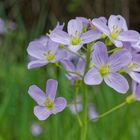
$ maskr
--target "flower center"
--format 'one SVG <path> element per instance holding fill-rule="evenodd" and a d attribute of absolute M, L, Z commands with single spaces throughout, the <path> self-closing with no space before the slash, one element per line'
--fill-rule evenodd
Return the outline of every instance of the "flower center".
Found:
<path fill-rule="evenodd" d="M 69 42 L 73 45 L 77 45 L 81 43 L 81 39 L 80 39 L 77 37 L 72 37 L 71 41 Z"/>
<path fill-rule="evenodd" d="M 138 68 L 138 64 L 133 62 L 132 62 L 128 64 L 128 67 L 130 71 L 132 71 L 136 68 Z"/>
<path fill-rule="evenodd" d="M 55 55 L 51 53 L 51 50 L 47 51 L 49 52 L 44 53 L 44 55 L 48 61 L 51 61 L 55 59 Z"/>
<path fill-rule="evenodd" d="M 115 25 L 113 25 L 113 30 L 110 34 L 110 35 L 113 39 L 117 39 L 119 34 L 120 34 L 121 31 L 122 33 L 122 29 Z"/>
<path fill-rule="evenodd" d="M 50 110 L 54 108 L 54 104 L 52 100 L 48 98 L 47 97 L 44 103 L 45 107 L 48 107 L 46 108 Z"/>
<path fill-rule="evenodd" d="M 104 65 L 102 66 L 101 66 L 99 71 L 102 77 L 103 76 L 104 77 L 105 76 L 111 72 L 109 65 Z"/>

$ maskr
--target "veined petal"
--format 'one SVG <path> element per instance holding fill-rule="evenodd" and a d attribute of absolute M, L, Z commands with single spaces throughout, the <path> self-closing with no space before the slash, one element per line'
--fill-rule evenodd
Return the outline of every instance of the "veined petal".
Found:
<path fill-rule="evenodd" d="M 99 85 L 103 80 L 103 79 L 100 74 L 96 68 L 92 68 L 94 69 L 90 69 L 86 74 L 84 78 L 84 82 L 88 85 Z"/>
<path fill-rule="evenodd" d="M 36 117 L 40 120 L 46 120 L 51 114 L 50 110 L 49 110 L 45 107 L 39 106 L 35 106 L 34 109 L 34 113 Z"/>
<path fill-rule="evenodd" d="M 139 33 L 135 31 L 131 30 L 126 31 L 122 32 L 121 32 L 118 37 L 119 40 L 124 41 L 137 42 L 139 39 Z"/>
<path fill-rule="evenodd" d="M 85 63 L 80 57 L 76 67 L 76 71 L 82 75 L 84 74 L 85 67 Z"/>
<path fill-rule="evenodd" d="M 46 88 L 46 96 L 52 100 L 53 101 L 54 101 L 56 94 L 58 83 L 56 80 L 50 79 L 48 81 L 47 79 Z"/>
<path fill-rule="evenodd" d="M 61 60 L 61 63 L 66 70 L 68 71 L 75 72 L 75 67 L 73 63 L 71 61 L 67 60 L 63 60 L 62 62 Z"/>
<path fill-rule="evenodd" d="M 128 51 L 124 50 L 119 50 L 121 51 L 117 51 L 117 52 L 112 54 L 109 58 L 109 64 L 112 71 L 115 72 L 117 71 L 128 64 L 131 60 L 131 55 Z"/>
<path fill-rule="evenodd" d="M 83 44 L 80 44 L 76 45 L 69 45 L 68 47 L 71 51 L 76 52 L 79 50 L 81 49 L 79 48 L 81 48 Z"/>
<path fill-rule="evenodd" d="M 140 73 L 136 72 L 130 72 L 129 74 L 133 80 L 134 80 L 139 83 L 140 83 Z"/>
<path fill-rule="evenodd" d="M 62 49 L 58 49 L 56 55 L 55 54 L 56 58 L 55 56 L 55 61 L 57 61 L 57 62 L 66 58 L 67 54 L 67 52 L 66 51 Z"/>
<path fill-rule="evenodd" d="M 92 54 L 91 53 L 92 60 L 95 66 L 99 68 L 102 64 L 103 65 L 107 64 L 108 60 L 108 57 L 107 48 L 104 43 L 100 42 L 96 42 L 93 47 L 94 50 Z"/>
<path fill-rule="evenodd" d="M 108 36 L 110 33 L 109 29 L 106 24 L 106 23 L 101 20 L 103 19 L 95 18 L 92 20 L 92 24 L 103 33 Z"/>
<path fill-rule="evenodd" d="M 41 67 L 47 64 L 48 63 L 47 60 L 34 60 L 28 63 L 28 69 L 36 68 Z"/>
<path fill-rule="evenodd" d="M 51 32 L 50 37 L 54 42 L 60 43 L 66 45 L 68 45 L 70 43 L 70 39 L 69 35 L 65 32 L 61 30 L 57 29 L 55 29 L 55 30 Z"/>
<path fill-rule="evenodd" d="M 55 114 L 64 110 L 67 104 L 67 103 L 66 99 L 62 97 L 59 97 L 55 99 L 54 104 L 54 109 L 52 111 L 53 114 Z"/>
<path fill-rule="evenodd" d="M 38 105 L 43 106 L 44 106 L 44 103 L 46 99 L 45 93 L 38 87 L 36 85 L 32 85 L 31 87 L 30 85 L 28 92 L 31 97 L 36 101 Z"/>
<path fill-rule="evenodd" d="M 127 80 L 121 75 L 117 73 L 112 73 L 108 74 L 108 75 L 104 77 L 104 80 L 107 85 L 112 88 L 118 92 L 123 94 L 127 92 L 129 88 L 129 86 Z"/>
<path fill-rule="evenodd" d="M 121 15 L 111 15 L 109 18 L 108 22 L 108 26 L 111 32 L 113 32 L 114 29 L 118 28 L 124 30 L 122 31 L 127 31 L 128 30 L 127 26 L 126 21 Z"/>
<path fill-rule="evenodd" d="M 68 24 L 68 34 L 73 36 L 77 36 L 77 32 L 79 36 L 82 32 L 83 26 L 83 25 L 81 21 L 77 19 L 73 19 L 69 21 Z"/>
<path fill-rule="evenodd" d="M 90 30 L 82 34 L 82 36 L 80 37 L 82 41 L 83 44 L 89 43 L 100 38 L 101 36 L 101 32 L 100 32 L 97 30 Z"/>
<path fill-rule="evenodd" d="M 48 50 L 50 50 L 52 54 L 55 54 L 57 52 L 59 45 L 59 44 L 55 42 L 50 39 L 49 38 L 48 45 Z"/>
<path fill-rule="evenodd" d="M 44 54 L 43 56 L 44 52 L 46 52 L 48 50 L 46 46 L 45 46 L 41 43 L 39 42 L 41 41 L 31 41 L 33 42 L 29 43 L 29 45 L 27 49 L 27 51 L 29 55 L 38 59 L 44 59 Z"/>

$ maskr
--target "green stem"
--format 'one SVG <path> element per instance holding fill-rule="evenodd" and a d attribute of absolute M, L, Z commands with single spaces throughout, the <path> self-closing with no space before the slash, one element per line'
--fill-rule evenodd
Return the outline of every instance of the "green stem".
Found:
<path fill-rule="evenodd" d="M 80 126 L 81 128 L 83 126 L 82 122 L 77 109 L 77 103 L 76 98 L 75 98 L 74 103 L 76 111 L 76 116 Z M 76 84 L 75 89 L 76 87 L 75 92 L 75 97 L 77 97 L 78 96 L 79 88 L 80 86 Z"/>
<path fill-rule="evenodd" d="M 108 53 L 112 53 L 123 49 L 122 47 L 118 48 L 115 48 L 109 51 L 108 52 Z"/>
<path fill-rule="evenodd" d="M 127 104 L 126 100 L 125 102 L 122 103 L 118 105 L 104 113 L 99 116 L 98 117 L 97 119 L 103 118 L 104 117 L 115 111 L 119 109 Z"/>
<path fill-rule="evenodd" d="M 83 78 L 82 85 L 84 93 L 83 98 L 83 129 L 81 131 L 81 140 L 86 140 L 87 138 L 88 123 L 88 115 L 87 106 L 88 104 L 87 93 L 88 95 L 87 91 L 88 93 L 87 87 L 84 83 L 84 79 Z M 85 75 L 89 68 L 90 62 L 90 56 L 91 50 L 91 46 L 89 46 L 91 45 L 87 46 L 86 61 L 86 64 L 84 72 L 84 76 Z"/>

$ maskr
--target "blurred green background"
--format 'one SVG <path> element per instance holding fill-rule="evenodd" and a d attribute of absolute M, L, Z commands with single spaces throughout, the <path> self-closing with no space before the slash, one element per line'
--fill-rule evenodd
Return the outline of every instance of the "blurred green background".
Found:
<path fill-rule="evenodd" d="M 0 17 L 5 20 L 9 19 L 14 21 L 17 25 L 16 30 L 0 35 L 0 140 L 66 140 L 80 140 L 80 129 L 75 116 L 67 109 L 55 116 L 51 116 L 48 120 L 41 122 L 33 115 L 33 108 L 36 103 L 30 98 L 27 92 L 29 85 L 36 84 L 43 89 L 45 89 L 45 83 L 47 79 L 52 78 L 59 80 L 59 86 L 57 95 L 66 97 L 70 102 L 74 97 L 73 87 L 71 88 L 70 84 L 64 75 L 63 71 L 58 70 L 52 65 L 38 69 L 28 70 L 27 67 L 28 59 L 26 49 L 30 41 L 43 35 L 55 26 L 57 21 L 63 23 L 76 16 L 84 16 L 91 19 L 95 17 L 102 16 L 108 17 L 112 14 L 122 14 L 126 19 L 130 28 L 140 31 L 140 15 L 139 11 L 140 5 L 140 0 L 67 0 L 0 0 Z M 105 117 L 98 121 L 89 123 L 88 137 L 87 140 L 140 140 L 140 103 L 134 103 L 133 105 L 127 106 Z M 99 87 L 89 87 L 89 96 L 91 101 L 95 106 L 98 113 L 102 113 L 124 101 L 124 100 L 127 95 L 118 94 L 104 84 Z M 34 122 L 39 124 L 42 128 L 42 133 L 36 137 L 31 134 L 31 127 Z"/>

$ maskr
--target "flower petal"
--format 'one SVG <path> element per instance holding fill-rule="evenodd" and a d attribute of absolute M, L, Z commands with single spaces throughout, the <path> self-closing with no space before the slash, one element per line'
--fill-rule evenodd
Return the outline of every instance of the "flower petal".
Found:
<path fill-rule="evenodd" d="M 104 43 L 100 42 L 96 42 L 93 47 L 94 50 L 91 56 L 93 61 L 94 65 L 99 68 L 102 64 L 103 65 L 107 64 L 108 60 L 108 57 L 107 48 Z"/>
<path fill-rule="evenodd" d="M 134 80 L 139 83 L 140 83 L 140 73 L 136 72 L 130 72 L 129 74 L 133 80 Z"/>
<path fill-rule="evenodd" d="M 84 82 L 88 85 L 99 85 L 103 80 L 103 79 L 100 74 L 96 68 L 92 68 L 94 69 L 90 69 L 86 74 L 84 78 Z"/>
<path fill-rule="evenodd" d="M 46 99 L 45 93 L 38 87 L 36 85 L 32 85 L 31 87 L 30 85 L 28 92 L 31 97 L 36 101 L 38 105 L 43 106 L 44 106 L 44 103 Z"/>
<path fill-rule="evenodd" d="M 123 94 L 127 92 L 129 88 L 129 86 L 127 80 L 121 75 L 117 73 L 110 73 L 109 75 L 104 77 L 104 80 L 107 85 L 115 90 L 120 93 L 124 93 Z"/>
<path fill-rule="evenodd" d="M 83 35 L 79 38 L 81 39 L 83 44 L 89 43 L 98 39 L 101 37 L 101 32 L 100 32 L 97 30 L 90 30 L 86 32 L 82 34 Z"/>
<path fill-rule="evenodd" d="M 77 51 L 81 49 L 79 48 L 81 48 L 83 44 L 80 44 L 76 45 L 70 45 L 68 46 L 69 50 L 74 51 L 72 52 L 77 52 Z"/>
<path fill-rule="evenodd" d="M 67 103 L 66 99 L 62 97 L 59 97 L 55 99 L 54 104 L 55 106 L 53 110 L 52 111 L 53 114 L 55 114 L 59 112 L 63 111 L 67 104 Z"/>
<path fill-rule="evenodd" d="M 85 66 L 85 62 L 80 58 L 77 64 L 76 68 L 76 72 L 80 73 L 82 76 L 84 74 Z"/>
<path fill-rule="evenodd" d="M 77 33 L 80 34 L 82 33 L 83 25 L 81 21 L 77 19 L 73 19 L 69 21 L 68 24 L 68 34 L 70 35 L 77 36 Z"/>
<path fill-rule="evenodd" d="M 109 29 L 106 24 L 102 19 L 98 18 L 94 18 L 92 21 L 92 24 L 103 33 L 108 36 L 110 33 Z"/>
<path fill-rule="evenodd" d="M 59 44 L 55 42 L 50 39 L 49 38 L 48 45 L 48 50 L 50 50 L 52 54 L 55 54 L 57 52 L 59 45 L 58 47 Z"/>
<path fill-rule="evenodd" d="M 128 30 L 127 26 L 126 21 L 121 15 L 112 15 L 109 17 L 108 24 L 109 28 L 111 32 L 114 30 L 114 27 L 121 29 L 124 31 Z"/>
<path fill-rule="evenodd" d="M 28 69 L 36 68 L 41 67 L 47 64 L 48 63 L 46 59 L 46 61 L 44 60 L 34 60 L 28 63 Z"/>
<path fill-rule="evenodd" d="M 136 100 L 140 100 L 140 84 L 138 84 L 136 88 L 135 97 L 138 99 Z"/>
<path fill-rule="evenodd" d="M 112 71 L 115 72 L 117 71 L 128 64 L 131 60 L 131 55 L 128 51 L 124 50 L 119 50 L 121 51 L 117 51 L 117 52 L 112 54 L 109 58 L 109 64 L 110 66 Z"/>
<path fill-rule="evenodd" d="M 38 40 L 34 41 L 33 40 L 30 44 L 29 42 L 29 45 L 27 49 L 27 51 L 29 55 L 38 59 L 44 59 L 44 54 L 43 56 L 44 52 L 45 52 L 49 49 L 41 43 L 39 42 L 41 41 L 36 41 Z"/>
<path fill-rule="evenodd" d="M 70 39 L 69 35 L 65 32 L 58 29 L 55 29 L 55 30 L 51 32 L 50 37 L 54 42 L 60 43 L 66 45 L 68 45 L 70 43 Z"/>
<path fill-rule="evenodd" d="M 139 40 L 139 33 L 135 31 L 131 30 L 127 31 L 125 31 L 120 33 L 118 37 L 119 40 L 123 41 L 136 42 Z"/>
<path fill-rule="evenodd" d="M 53 101 L 54 101 L 56 94 L 58 83 L 56 80 L 50 79 L 48 81 L 47 79 L 46 88 L 46 96 L 48 97 Z"/>
<path fill-rule="evenodd" d="M 51 114 L 50 110 L 49 110 L 45 107 L 39 106 L 35 106 L 34 109 L 34 113 L 36 117 L 40 120 L 46 120 Z"/>

